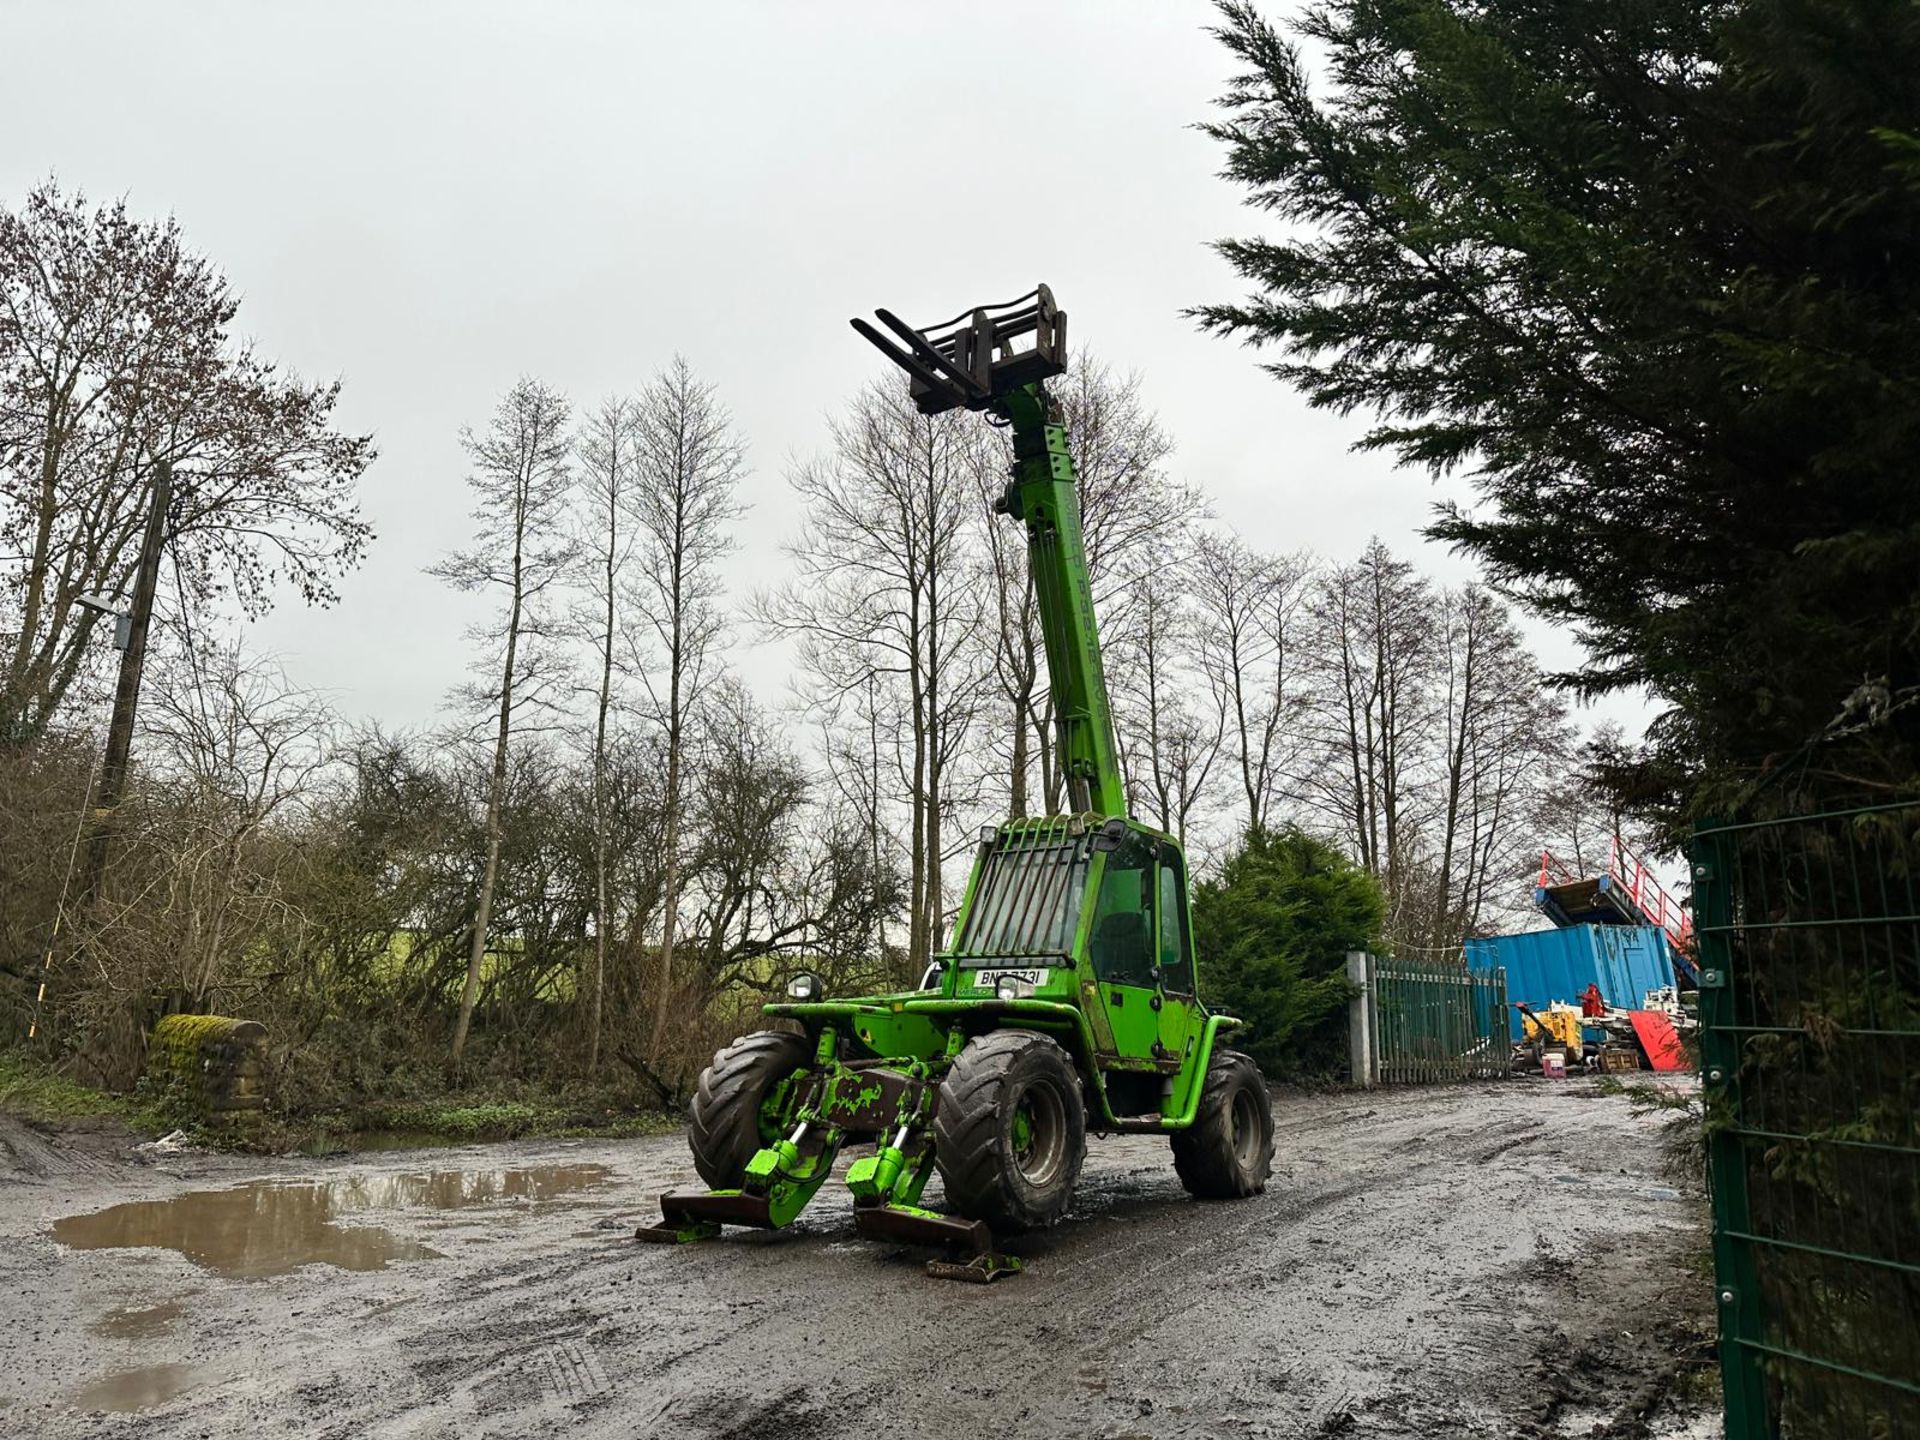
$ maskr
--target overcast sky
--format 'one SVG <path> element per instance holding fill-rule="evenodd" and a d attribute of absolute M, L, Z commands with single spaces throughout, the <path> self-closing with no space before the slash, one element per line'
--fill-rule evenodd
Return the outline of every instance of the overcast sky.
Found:
<path fill-rule="evenodd" d="M 1195 130 L 1231 69 L 1203 3 L 786 3 L 110 4 L 11 0 L 0 21 L 10 64 L 0 99 L 0 196 L 11 206 L 47 172 L 101 200 L 124 193 L 137 214 L 173 213 L 245 297 L 239 325 L 270 356 L 308 376 L 343 378 L 342 424 L 378 438 L 363 503 L 379 537 L 336 608 L 310 612 L 291 596 L 250 638 L 351 713 L 409 725 L 430 719 L 462 672 L 467 607 L 421 568 L 469 537 L 460 426 L 484 423 L 499 393 L 526 372 L 586 401 L 640 384 L 677 351 L 718 386 L 752 447 L 734 579 L 743 591 L 775 574 L 798 511 L 782 477 L 791 458 L 822 446 L 825 414 L 886 365 L 845 323 L 881 304 L 920 324 L 1048 282 L 1072 319 L 1071 338 L 1121 369 L 1136 369 L 1176 446 L 1174 470 L 1206 489 L 1218 517 L 1256 546 L 1351 557 L 1373 533 L 1448 584 L 1470 577 L 1470 565 L 1417 536 L 1436 500 L 1465 492 L 1349 450 L 1364 422 L 1312 412 L 1238 347 L 1197 333 L 1182 307 L 1241 293 L 1208 242 L 1261 227 L 1217 174 L 1220 150 Z M 777 700 L 783 661 L 742 644 L 736 660 L 766 697 Z M 1566 640 L 1528 626 L 1549 665 L 1572 660 Z M 1621 703 L 1606 711 L 1635 724 L 1640 707 Z"/>

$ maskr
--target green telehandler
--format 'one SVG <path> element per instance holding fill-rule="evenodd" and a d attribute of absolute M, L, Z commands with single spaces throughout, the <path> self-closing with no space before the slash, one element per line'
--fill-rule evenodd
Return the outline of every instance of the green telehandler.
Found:
<path fill-rule="evenodd" d="M 1205 1199 L 1245 1197 L 1265 1189 L 1274 1149 L 1270 1095 L 1254 1062 L 1220 1042 L 1240 1021 L 1208 1011 L 1199 998 L 1183 851 L 1173 838 L 1128 818 L 1091 595 L 1072 459 L 1061 414 L 1044 383 L 1065 370 L 1066 317 L 1045 285 L 1017 301 L 973 309 L 944 324 L 917 331 L 883 309 L 876 314 L 893 339 L 860 318 L 852 326 L 908 372 L 915 405 L 927 415 L 965 407 L 1009 428 L 1016 462 L 997 510 L 1025 525 L 1071 814 L 1013 820 L 984 829 L 949 947 L 935 957 L 917 991 L 828 999 L 817 976 L 801 972 L 763 1013 L 790 1026 L 750 1034 L 720 1051 L 700 1077 L 689 1111 L 693 1167 L 712 1190 L 664 1194 L 661 1221 L 638 1231 L 640 1239 L 673 1243 L 712 1238 L 727 1224 L 775 1229 L 792 1223 L 824 1183 L 844 1146 L 873 1144 L 845 1173 L 860 1234 L 946 1249 L 930 1274 L 986 1282 L 1021 1267 L 995 1247 L 995 1234 L 1049 1226 L 1068 1209 L 1089 1133 L 1166 1133 L 1176 1173 L 1190 1194 Z M 921 1207 L 922 1192 L 937 1168 L 948 1214 Z"/>

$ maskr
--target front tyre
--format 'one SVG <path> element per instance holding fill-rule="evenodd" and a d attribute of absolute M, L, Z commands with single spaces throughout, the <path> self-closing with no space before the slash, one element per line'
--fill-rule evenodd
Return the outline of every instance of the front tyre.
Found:
<path fill-rule="evenodd" d="M 939 1087 L 933 1126 L 937 1164 L 951 1210 L 1008 1231 L 1042 1228 L 1054 1223 L 1068 1208 L 1086 1149 L 1085 1111 L 1079 1079 L 1065 1050 L 1048 1037 L 1029 1031 L 1005 1030 L 978 1037 L 965 1046 Z"/>
<path fill-rule="evenodd" d="M 1216 1049 L 1211 1058 L 1195 1120 L 1190 1127 L 1171 1136 L 1175 1170 L 1188 1193 L 1199 1199 L 1243 1198 L 1262 1192 L 1273 1167 L 1274 1133 L 1270 1094 L 1256 1063 L 1243 1052 Z"/>
<path fill-rule="evenodd" d="M 803 1037 L 783 1032 L 765 1031 L 745 1035 L 720 1051 L 700 1076 L 689 1109 L 689 1143 L 697 1173 L 713 1189 L 738 1189 L 752 1155 L 778 1137 L 777 1111 L 791 1077 L 805 1066 L 812 1051 Z"/>

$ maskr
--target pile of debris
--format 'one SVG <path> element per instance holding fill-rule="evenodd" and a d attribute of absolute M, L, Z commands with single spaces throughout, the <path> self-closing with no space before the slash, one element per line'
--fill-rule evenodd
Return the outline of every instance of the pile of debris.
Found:
<path fill-rule="evenodd" d="M 1524 1002 L 1514 1003 L 1522 1023 L 1522 1036 L 1512 1047 L 1513 1069 L 1557 1079 L 1577 1070 L 1608 1073 L 1645 1070 L 1672 1072 L 1693 1069 L 1688 1040 L 1697 1028 L 1696 1009 L 1671 987 L 1647 992 L 1639 1009 L 1609 1005 L 1600 997 L 1597 986 L 1590 985 L 1578 1004 L 1556 1000 L 1538 1012 Z"/>

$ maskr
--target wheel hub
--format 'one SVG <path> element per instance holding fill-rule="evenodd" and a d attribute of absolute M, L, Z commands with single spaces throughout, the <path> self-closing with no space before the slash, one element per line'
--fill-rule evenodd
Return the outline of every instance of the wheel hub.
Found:
<path fill-rule="evenodd" d="M 1254 1165 L 1261 1138 L 1261 1127 L 1255 1097 L 1243 1088 L 1235 1095 L 1231 1109 L 1231 1145 L 1237 1163 L 1244 1169 Z"/>
<path fill-rule="evenodd" d="M 1061 1096 L 1050 1084 L 1038 1083 L 1029 1087 L 1019 1098 L 1010 1125 L 1009 1140 L 1015 1166 L 1029 1183 L 1039 1186 L 1049 1183 L 1065 1161 L 1067 1124 L 1065 1104 Z"/>

